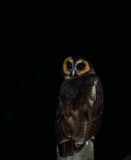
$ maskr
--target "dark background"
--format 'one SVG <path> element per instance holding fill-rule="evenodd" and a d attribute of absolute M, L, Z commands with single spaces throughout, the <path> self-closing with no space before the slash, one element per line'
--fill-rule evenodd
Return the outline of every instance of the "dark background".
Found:
<path fill-rule="evenodd" d="M 1 51 L 0 66 L 1 106 L 1 134 L 0 142 L 1 146 L 0 151 L 0 159 L 4 159 L 21 160 L 56 160 L 55 145 L 55 127 L 54 129 L 55 114 L 57 106 L 59 89 L 63 79 L 61 73 L 61 69 L 64 58 L 71 55 L 79 55 L 87 57 L 93 64 L 96 71 L 101 78 L 104 91 L 104 112 L 100 131 L 96 139 L 95 146 L 95 154 L 96 160 L 121 160 L 126 156 L 131 153 L 131 116 L 129 101 L 130 103 L 130 67 L 129 42 L 129 8 L 126 1 L 109 0 L 97 1 L 92 0 L 82 1 L 75 0 L 58 2 L 53 0 L 46 3 L 43 1 L 20 1 L 16 3 L 12 2 L 1 5 L 1 32 L 0 41 Z"/>

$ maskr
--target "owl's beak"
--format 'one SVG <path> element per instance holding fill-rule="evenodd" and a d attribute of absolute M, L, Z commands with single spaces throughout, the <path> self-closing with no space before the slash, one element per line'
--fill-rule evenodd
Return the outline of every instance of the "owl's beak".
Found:
<path fill-rule="evenodd" d="M 72 72 L 72 76 L 76 76 L 77 74 L 77 73 L 76 69 L 73 69 Z"/>

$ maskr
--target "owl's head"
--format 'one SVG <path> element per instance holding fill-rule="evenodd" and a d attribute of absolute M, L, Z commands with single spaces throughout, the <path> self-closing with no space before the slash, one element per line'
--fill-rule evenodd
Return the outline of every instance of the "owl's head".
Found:
<path fill-rule="evenodd" d="M 89 74 L 91 74 L 95 73 L 95 72 L 92 66 L 87 60 L 87 59 L 82 57 L 76 56 L 72 56 L 74 57 L 69 57 L 64 60 L 63 65 L 63 71 L 65 78 L 65 79 L 69 79 L 76 78 Z"/>

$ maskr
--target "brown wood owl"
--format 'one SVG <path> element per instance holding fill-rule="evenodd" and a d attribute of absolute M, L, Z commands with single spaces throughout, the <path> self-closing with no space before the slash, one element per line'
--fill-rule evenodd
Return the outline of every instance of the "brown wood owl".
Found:
<path fill-rule="evenodd" d="M 72 56 L 74 57 L 69 57 L 65 59 L 63 63 L 63 67 L 64 81 L 61 86 L 59 98 L 59 103 L 56 116 L 56 133 L 58 149 L 58 153 L 61 158 L 63 157 L 63 158 L 77 154 L 82 150 L 89 140 L 91 140 L 96 134 L 99 128 L 102 114 L 103 97 L 102 88 L 101 82 L 99 77 L 95 72 L 92 66 L 87 60 L 86 58 Z"/>

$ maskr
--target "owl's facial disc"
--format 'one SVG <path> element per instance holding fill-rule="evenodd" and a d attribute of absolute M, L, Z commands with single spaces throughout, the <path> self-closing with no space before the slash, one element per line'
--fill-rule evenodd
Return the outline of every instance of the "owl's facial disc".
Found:
<path fill-rule="evenodd" d="M 89 64 L 86 60 L 82 59 L 76 60 L 78 61 L 73 60 L 73 58 L 71 57 L 69 57 L 65 59 L 63 65 L 63 71 L 65 75 L 66 80 L 67 79 L 76 78 L 81 76 L 90 71 L 91 69 Z"/>

